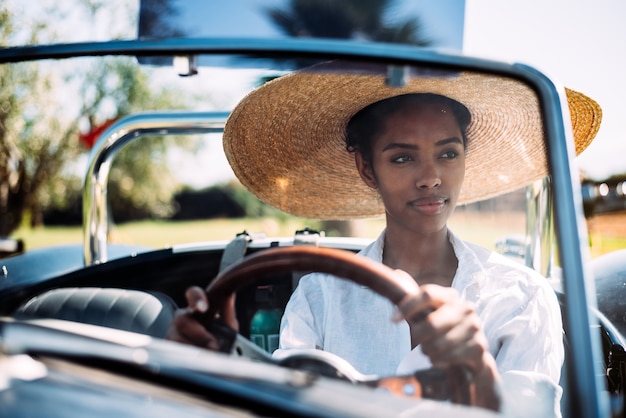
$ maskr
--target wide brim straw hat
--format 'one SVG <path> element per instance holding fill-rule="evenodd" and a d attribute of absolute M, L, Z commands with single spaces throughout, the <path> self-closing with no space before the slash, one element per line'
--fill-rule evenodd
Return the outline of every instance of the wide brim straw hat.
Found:
<path fill-rule="evenodd" d="M 482 200 L 520 188 L 548 174 L 544 134 L 537 95 L 525 84 L 513 79 L 496 75 L 473 72 L 440 73 L 428 72 L 409 77 L 404 86 L 389 86 L 387 68 L 381 65 L 358 69 L 348 63 L 334 62 L 314 66 L 277 78 L 252 91 L 236 106 L 226 123 L 223 138 L 225 154 L 238 180 L 262 201 L 285 212 L 302 217 L 334 220 L 374 217 L 384 213 L 384 208 L 376 191 L 368 187 L 359 176 L 352 153 L 346 151 L 345 128 L 351 117 L 369 104 L 394 96 L 411 93 L 432 93 L 447 96 L 465 105 L 472 115 L 467 133 L 466 171 L 458 202 L 464 204 Z M 589 145 L 598 131 L 601 119 L 601 107 L 582 93 L 566 89 L 577 155 Z"/>

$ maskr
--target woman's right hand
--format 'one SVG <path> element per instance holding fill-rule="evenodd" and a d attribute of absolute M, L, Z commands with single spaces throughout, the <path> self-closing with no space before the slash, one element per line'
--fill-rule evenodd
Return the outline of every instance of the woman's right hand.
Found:
<path fill-rule="evenodd" d="M 398 310 L 394 316 L 394 321 L 406 320 L 409 325 L 412 347 L 419 345 L 434 367 L 466 366 L 472 373 L 476 391 L 476 405 L 496 411 L 500 409 L 501 401 L 499 391 L 500 377 L 495 360 L 488 350 L 488 342 L 482 330 L 479 317 L 473 305 L 463 300 L 455 289 L 431 284 L 420 286 L 420 291 L 415 294 L 408 294 L 397 306 Z M 398 277 L 403 280 L 408 280 L 409 274 L 398 270 Z"/>
<path fill-rule="evenodd" d="M 220 346 L 217 338 L 206 329 L 198 320 L 196 314 L 202 314 L 207 312 L 209 307 L 205 291 L 201 287 L 193 286 L 186 290 L 185 295 L 188 306 L 177 310 L 174 319 L 169 327 L 166 339 L 197 346 L 213 350 L 219 350 Z M 229 297 L 220 313 L 215 317 L 220 319 L 233 329 L 238 330 L 238 324 L 235 312 L 234 294 Z"/>

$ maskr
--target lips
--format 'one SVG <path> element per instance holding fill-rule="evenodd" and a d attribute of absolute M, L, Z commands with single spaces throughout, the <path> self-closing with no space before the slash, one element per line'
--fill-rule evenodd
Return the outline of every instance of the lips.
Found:
<path fill-rule="evenodd" d="M 416 199 L 410 202 L 409 205 L 420 212 L 424 214 L 431 215 L 437 214 L 442 212 L 447 203 L 448 199 L 442 196 L 428 196 Z"/>

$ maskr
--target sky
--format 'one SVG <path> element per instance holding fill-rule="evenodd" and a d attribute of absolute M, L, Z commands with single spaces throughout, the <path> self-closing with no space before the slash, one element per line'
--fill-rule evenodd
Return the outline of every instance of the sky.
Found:
<path fill-rule="evenodd" d="M 577 159 L 577 163 L 587 176 L 599 180 L 618 174 L 626 173 L 626 123 L 622 122 L 626 115 L 626 78 L 623 73 L 626 68 L 626 52 L 623 44 L 626 39 L 626 0 L 486 0 L 409 0 L 397 11 L 398 17 L 413 14 L 420 16 L 424 24 L 424 34 L 433 40 L 435 46 L 442 49 L 461 50 L 464 54 L 509 62 L 519 62 L 533 66 L 570 88 L 583 92 L 598 102 L 603 109 L 603 118 L 600 130 L 594 142 Z M 243 34 L 275 36 L 276 30 L 258 15 L 261 6 L 280 4 L 282 0 L 232 0 L 228 2 L 217 2 L 218 8 L 208 17 L 196 13 L 183 16 L 192 28 L 200 28 L 203 33 L 224 33 L 233 34 L 245 28 Z M 184 0 L 192 3 L 204 0 Z"/>
<path fill-rule="evenodd" d="M 603 109 L 603 118 L 599 133 L 593 143 L 577 158 L 579 167 L 590 177 L 601 180 L 615 174 L 626 174 L 626 0 L 467 0 L 463 50 L 464 54 L 512 62 L 521 62 L 535 67 L 568 87 L 586 94 L 598 102 Z"/>
<path fill-rule="evenodd" d="M 603 110 L 602 124 L 595 140 L 577 159 L 577 163 L 587 176 L 599 180 L 618 174 L 626 173 L 626 85 L 626 53 L 624 44 L 626 40 L 626 0 L 485 0 L 409 0 L 398 12 L 401 17 L 413 12 L 423 18 L 425 35 L 431 37 L 438 48 L 455 50 L 462 49 L 463 54 L 531 65 L 570 88 L 583 92 L 598 102 Z M 197 27 L 210 27 L 217 32 L 234 34 L 239 26 L 231 22 L 241 22 L 241 27 L 265 31 L 273 37 L 275 29 L 254 15 L 261 5 L 276 4 L 281 0 L 231 0 L 229 5 L 240 4 L 231 15 L 216 13 L 211 21 L 204 20 Z M 190 21 L 199 18 L 197 14 Z"/>
<path fill-rule="evenodd" d="M 626 0 L 483 0 L 408 0 L 397 13 L 400 17 L 415 13 L 423 19 L 425 35 L 432 39 L 437 48 L 459 50 L 468 55 L 509 62 L 519 62 L 533 66 L 569 88 L 583 92 L 598 102 L 603 109 L 603 118 L 600 130 L 595 140 L 577 159 L 577 163 L 586 175 L 597 180 L 602 180 L 614 174 L 626 173 L 626 80 L 625 72 L 626 66 Z M 282 0 L 231 0 L 217 3 L 236 7 L 232 9 L 218 8 L 209 21 L 197 14 L 185 16 L 190 23 L 202 18 L 196 27 L 208 28 L 216 33 L 235 33 L 240 27 L 253 29 L 275 36 L 275 29 L 265 21 L 254 17 L 262 5 L 280 4 Z M 187 0 L 193 2 L 201 2 L 204 0 Z"/>
<path fill-rule="evenodd" d="M 626 76 L 626 52 L 623 44 L 626 39 L 626 0 L 481 0 L 410 0 L 395 13 L 401 18 L 413 12 L 421 17 L 425 25 L 424 32 L 438 48 L 464 51 L 467 55 L 528 64 L 546 73 L 568 87 L 583 92 L 599 102 L 603 109 L 603 120 L 597 138 L 577 160 L 580 168 L 590 177 L 600 180 L 619 173 L 626 173 L 626 123 L 622 122 L 626 114 Z M 218 33 L 235 36 L 236 32 L 245 36 L 276 36 L 275 28 L 257 16 L 262 7 L 281 4 L 283 0 L 179 0 L 179 4 L 210 4 L 213 9 L 211 14 L 182 13 L 186 28 L 207 35 Z M 137 12 L 138 0 L 108 0 L 109 5 L 116 4 L 115 10 L 118 15 L 98 26 L 84 27 L 73 6 L 76 0 L 39 0 L 36 7 L 21 0 L 5 0 L 9 8 L 17 10 L 26 15 L 46 12 L 46 8 L 62 10 L 73 24 L 64 24 L 56 28 L 56 37 L 68 41 L 109 39 L 112 32 L 135 36 L 137 29 L 119 26 L 128 21 L 120 15 Z M 223 167 L 218 165 L 214 173 L 207 173 L 207 179 L 219 181 Z"/>

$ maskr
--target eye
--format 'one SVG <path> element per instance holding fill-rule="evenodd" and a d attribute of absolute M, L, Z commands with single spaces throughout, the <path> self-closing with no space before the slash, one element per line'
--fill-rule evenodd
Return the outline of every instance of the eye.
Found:
<path fill-rule="evenodd" d="M 454 159 L 458 157 L 460 153 L 455 150 L 448 150 L 441 155 L 441 158 L 446 159 Z"/>
<path fill-rule="evenodd" d="M 413 159 L 410 155 L 402 154 L 403 155 L 398 155 L 391 158 L 391 162 L 394 163 L 400 164 L 408 162 L 413 160 Z"/>

